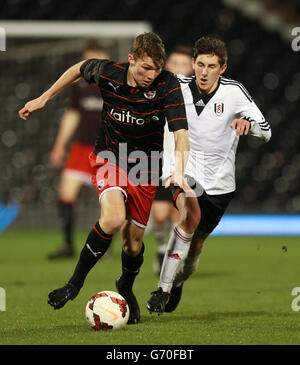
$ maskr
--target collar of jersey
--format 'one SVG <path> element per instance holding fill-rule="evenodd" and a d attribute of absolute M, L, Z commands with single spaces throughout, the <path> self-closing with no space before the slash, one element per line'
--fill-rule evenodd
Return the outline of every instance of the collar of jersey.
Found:
<path fill-rule="evenodd" d="M 220 85 L 220 77 L 219 79 L 217 87 L 214 91 L 208 94 L 201 94 L 198 90 L 196 83 L 196 78 L 195 78 L 190 82 L 189 86 L 193 97 L 193 103 L 195 104 L 200 100 L 202 99 L 205 105 L 206 105 L 216 92 L 218 89 Z"/>

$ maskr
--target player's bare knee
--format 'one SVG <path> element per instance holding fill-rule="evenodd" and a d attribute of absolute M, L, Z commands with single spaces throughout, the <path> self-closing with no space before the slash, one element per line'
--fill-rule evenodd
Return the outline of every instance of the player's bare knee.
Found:
<path fill-rule="evenodd" d="M 167 219 L 165 219 L 153 220 L 152 225 L 153 223 L 153 229 L 154 231 L 158 231 L 168 229 L 170 229 L 170 221 L 167 216 Z"/>
<path fill-rule="evenodd" d="M 113 234 L 119 231 L 121 228 L 125 220 L 125 217 L 121 214 L 114 214 L 116 215 L 109 216 L 105 216 L 100 218 L 99 223 L 104 232 L 108 234 Z"/>
<path fill-rule="evenodd" d="M 158 227 L 165 223 L 168 219 L 168 216 L 160 215 L 158 215 L 154 217 L 153 222 L 154 227 L 158 226 Z"/>
<path fill-rule="evenodd" d="M 138 240 L 128 239 L 125 238 L 123 241 L 123 250 L 128 256 L 135 257 L 141 252 L 142 246 L 142 241 Z"/>

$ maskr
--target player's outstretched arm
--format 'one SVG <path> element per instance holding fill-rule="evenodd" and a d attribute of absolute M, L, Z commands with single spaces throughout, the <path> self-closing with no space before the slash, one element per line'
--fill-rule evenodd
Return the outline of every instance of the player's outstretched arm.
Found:
<path fill-rule="evenodd" d="M 86 61 L 82 61 L 70 67 L 45 93 L 44 92 L 41 96 L 26 103 L 24 107 L 19 111 L 19 115 L 21 119 L 25 120 L 35 111 L 44 108 L 48 101 L 57 94 L 74 83 L 75 82 L 81 80 L 80 66 Z"/>
<path fill-rule="evenodd" d="M 231 128 L 235 130 L 236 130 L 236 134 L 239 136 L 244 135 L 251 135 L 265 142 L 269 141 L 271 137 L 271 129 L 268 123 L 263 118 L 263 122 L 257 122 L 253 119 L 251 123 L 245 119 L 241 118 L 243 119 L 235 119 L 231 124 Z"/>

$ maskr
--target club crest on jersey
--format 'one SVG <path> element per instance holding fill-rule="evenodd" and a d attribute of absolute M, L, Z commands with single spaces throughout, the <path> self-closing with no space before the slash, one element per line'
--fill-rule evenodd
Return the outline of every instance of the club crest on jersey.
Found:
<path fill-rule="evenodd" d="M 214 106 L 214 110 L 216 115 L 219 116 L 223 114 L 224 110 L 224 103 L 215 103 Z"/>
<path fill-rule="evenodd" d="M 101 180 L 97 182 L 97 189 L 100 191 L 104 188 L 105 184 L 105 180 L 103 179 L 101 179 Z"/>
<path fill-rule="evenodd" d="M 144 93 L 145 98 L 150 100 L 154 98 L 156 96 L 156 92 L 155 90 L 153 91 L 149 91 Z"/>

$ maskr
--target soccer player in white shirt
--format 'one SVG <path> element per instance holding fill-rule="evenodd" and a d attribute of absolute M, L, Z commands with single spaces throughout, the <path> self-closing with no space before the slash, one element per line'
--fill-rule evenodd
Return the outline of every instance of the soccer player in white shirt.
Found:
<path fill-rule="evenodd" d="M 153 292 L 147 303 L 148 311 L 157 313 L 170 312 L 175 310 L 181 298 L 183 284 L 197 268 L 201 251 L 205 240 L 218 224 L 233 196 L 236 188 L 235 181 L 235 156 L 240 136 L 251 135 L 267 143 L 271 136 L 270 126 L 243 85 L 236 81 L 222 76 L 227 67 L 227 50 L 224 42 L 215 38 L 203 37 L 196 41 L 194 46 L 193 65 L 195 76 L 191 78 L 178 76 L 185 102 L 189 129 L 190 153 L 185 172 L 186 177 L 197 196 L 201 216 L 198 226 L 190 241 L 178 225 L 174 228 L 169 241 L 167 251 L 165 255 L 157 291 Z M 183 202 L 188 199 L 183 191 L 172 184 L 169 188 L 173 195 L 174 203 L 179 211 L 181 227 L 190 219 L 190 213 Z"/>

